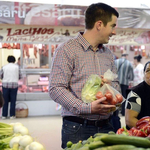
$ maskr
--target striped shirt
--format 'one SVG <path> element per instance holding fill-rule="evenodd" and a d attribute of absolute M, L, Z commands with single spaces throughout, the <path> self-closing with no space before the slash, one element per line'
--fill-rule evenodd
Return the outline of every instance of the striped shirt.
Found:
<path fill-rule="evenodd" d="M 117 68 L 118 72 L 119 83 L 125 85 L 129 85 L 129 81 L 133 81 L 134 78 L 133 67 L 130 61 L 125 59 L 123 56 L 122 58 L 118 59 L 115 60 L 115 64 Z M 121 68 L 120 66 L 121 64 Z"/>
<path fill-rule="evenodd" d="M 84 103 L 81 99 L 81 91 L 84 85 L 88 78 L 91 74 L 95 74 L 102 75 L 109 69 L 114 73 L 116 73 L 116 68 L 115 66 L 112 52 L 107 48 L 101 45 L 99 47 L 95 53 L 92 49 L 92 47 L 84 38 L 80 32 L 78 36 L 73 39 L 71 39 L 65 43 L 59 45 L 55 52 L 52 63 L 52 66 L 50 76 L 49 93 L 51 98 L 56 102 L 62 105 L 62 116 L 76 116 L 88 119 L 93 120 L 107 119 L 110 115 L 110 114 L 106 116 L 98 115 L 91 114 L 91 103 Z M 118 83 L 116 78 L 116 81 L 112 82 L 112 86 L 118 90 L 120 90 Z"/>

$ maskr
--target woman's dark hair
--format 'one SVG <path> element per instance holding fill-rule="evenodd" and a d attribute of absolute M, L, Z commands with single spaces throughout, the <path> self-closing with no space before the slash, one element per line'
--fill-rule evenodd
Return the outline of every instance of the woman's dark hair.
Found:
<path fill-rule="evenodd" d="M 7 61 L 10 63 L 15 63 L 16 60 L 14 56 L 10 55 L 9 57 L 8 55 Z"/>
<path fill-rule="evenodd" d="M 112 7 L 106 4 L 102 3 L 94 3 L 96 4 L 91 4 L 87 9 L 85 13 L 85 28 L 88 29 L 92 29 L 94 26 L 95 22 L 99 20 L 103 21 L 104 25 L 106 26 L 108 22 L 110 22 L 112 19 L 112 15 L 114 15 L 118 18 L 119 17 L 119 13 Z"/>
<path fill-rule="evenodd" d="M 150 64 L 150 61 L 149 61 L 145 64 L 144 68 L 144 72 L 145 72 L 147 65 Z"/>
<path fill-rule="evenodd" d="M 140 55 L 136 56 L 134 56 L 134 60 L 135 59 L 138 61 L 136 62 L 140 62 L 142 58 L 142 56 Z"/>

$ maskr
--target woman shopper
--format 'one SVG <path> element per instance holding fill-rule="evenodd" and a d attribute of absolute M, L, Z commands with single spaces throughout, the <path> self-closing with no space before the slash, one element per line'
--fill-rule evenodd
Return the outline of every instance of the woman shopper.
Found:
<path fill-rule="evenodd" d="M 140 55 L 136 56 L 134 58 L 134 66 L 135 64 L 134 72 L 134 76 L 133 85 L 135 86 L 142 82 L 144 79 L 143 80 L 144 76 L 144 69 L 143 71 L 144 67 L 143 64 L 141 62 L 142 56 Z"/>
<path fill-rule="evenodd" d="M 2 83 L 2 89 L 4 101 L 4 105 L 2 111 L 2 119 L 6 119 L 8 116 L 8 105 L 10 101 L 10 111 L 9 116 L 10 114 L 10 119 L 14 119 L 15 117 L 15 112 L 16 100 L 18 88 L 18 81 L 21 77 L 21 72 L 20 74 L 19 66 L 16 64 L 14 64 L 16 60 L 15 57 L 10 55 L 7 59 L 8 63 L 8 64 L 3 66 L 1 70 L 1 74 L 0 75 L 1 75 Z"/>
<path fill-rule="evenodd" d="M 136 122 L 143 117 L 148 116 L 150 116 L 150 83 L 150 61 L 149 61 L 145 64 L 144 69 L 144 81 L 140 83 L 136 86 L 135 86 L 130 89 L 128 89 L 128 94 L 126 103 L 125 108 L 126 106 L 125 113 L 125 121 L 128 129 L 129 128 L 134 127 L 136 126 Z"/>

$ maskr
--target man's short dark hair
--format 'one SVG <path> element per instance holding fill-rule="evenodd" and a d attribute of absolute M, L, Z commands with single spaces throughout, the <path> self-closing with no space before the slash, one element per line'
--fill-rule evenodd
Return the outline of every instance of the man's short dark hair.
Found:
<path fill-rule="evenodd" d="M 7 61 L 10 63 L 15 63 L 16 60 L 14 56 L 10 55 L 9 57 L 8 55 Z"/>
<path fill-rule="evenodd" d="M 85 13 L 85 28 L 88 29 L 92 29 L 94 26 L 95 22 L 97 22 L 99 20 L 103 21 L 104 25 L 106 26 L 108 22 L 110 22 L 112 19 L 112 15 L 114 15 L 118 18 L 119 17 L 119 13 L 112 7 L 106 4 L 102 3 L 94 3 L 96 4 L 91 4 L 87 9 Z"/>

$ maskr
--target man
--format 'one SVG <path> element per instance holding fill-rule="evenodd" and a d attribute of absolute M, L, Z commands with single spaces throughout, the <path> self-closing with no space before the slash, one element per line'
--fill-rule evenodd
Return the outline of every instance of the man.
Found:
<path fill-rule="evenodd" d="M 6 119 L 8 116 L 8 104 L 10 101 L 10 119 L 14 119 L 15 117 L 15 112 L 16 102 L 18 87 L 18 81 L 21 77 L 21 73 L 19 69 L 19 66 L 16 64 L 15 63 L 16 60 L 15 57 L 10 55 L 7 59 L 8 63 L 8 64 L 3 66 L 0 73 L 0 77 L 2 80 L 2 87 L 4 102 L 2 113 L 2 119 Z"/>
<path fill-rule="evenodd" d="M 127 59 L 128 54 L 127 53 L 125 49 L 122 54 L 122 57 L 119 59 L 115 60 L 115 64 L 117 68 L 119 81 L 121 89 L 122 94 L 124 97 L 125 99 L 127 96 L 126 92 L 127 90 L 129 85 L 129 81 L 133 81 L 134 77 L 133 67 L 130 61 L 128 60 Z M 126 115 L 125 114 L 125 101 L 122 105 L 121 112 L 122 116 Z"/>
<path fill-rule="evenodd" d="M 100 103 L 107 99 L 104 97 L 102 98 L 90 103 L 84 103 L 81 99 L 81 93 L 82 89 L 88 78 L 92 74 L 97 74 L 102 77 L 103 83 L 107 81 L 103 78 L 103 74 L 109 69 L 114 73 L 116 73 L 116 69 L 114 61 L 112 52 L 102 44 L 108 43 L 110 37 L 116 34 L 115 28 L 117 21 L 118 13 L 115 9 L 110 6 L 103 3 L 95 3 L 88 7 L 85 13 L 85 29 L 84 33 L 78 33 L 77 37 L 71 39 L 65 43 L 59 45 L 55 52 L 53 59 L 51 71 L 50 76 L 49 93 L 51 98 L 62 106 L 62 112 L 61 114 L 63 118 L 62 133 L 62 148 L 65 148 L 67 141 L 72 141 L 74 144 L 80 140 L 85 140 L 91 136 L 98 132 L 108 132 L 113 130 L 113 129 L 109 122 L 110 113 L 109 112 L 110 109 L 115 107 L 115 105 L 107 105 Z M 113 81 L 115 82 L 110 83 L 113 87 L 119 90 L 119 85 L 117 81 Z"/>

